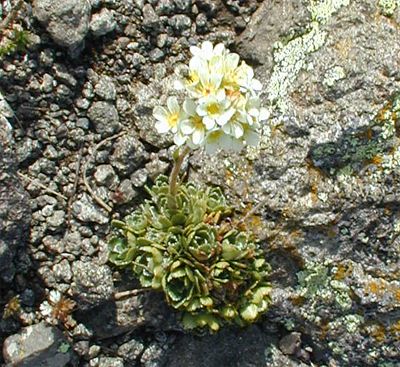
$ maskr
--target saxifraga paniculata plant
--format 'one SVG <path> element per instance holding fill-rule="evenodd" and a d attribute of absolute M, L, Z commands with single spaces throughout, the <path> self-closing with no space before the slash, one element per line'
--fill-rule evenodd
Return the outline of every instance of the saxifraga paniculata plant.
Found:
<path fill-rule="evenodd" d="M 256 237 L 243 224 L 242 220 L 234 218 L 234 213 L 219 188 L 202 188 L 191 183 L 178 183 L 178 175 L 185 156 L 193 149 L 204 147 L 207 153 L 212 154 L 216 149 L 237 150 L 246 145 L 253 145 L 257 142 L 259 122 L 267 118 L 266 110 L 260 107 L 258 92 L 260 84 L 253 76 L 253 70 L 245 63 L 239 64 L 239 56 L 231 53 L 220 44 L 213 47 L 211 43 L 204 42 L 201 48 L 191 47 L 192 56 L 186 78 L 180 81 L 179 88 L 186 90 L 187 97 L 181 109 L 175 96 L 168 99 L 168 109 L 155 107 L 154 115 L 157 120 L 156 127 L 161 133 L 173 131 L 176 145 L 182 146 L 174 155 L 175 164 L 169 179 L 165 176 L 159 176 L 152 188 L 147 188 L 150 198 L 123 221 L 112 221 L 117 233 L 110 241 L 109 260 L 117 266 L 131 268 L 143 287 L 163 291 L 168 304 L 183 313 L 182 323 L 185 328 L 207 327 L 216 332 L 224 322 L 245 325 L 255 321 L 267 310 L 270 303 L 270 285 L 267 279 L 270 269 Z"/>

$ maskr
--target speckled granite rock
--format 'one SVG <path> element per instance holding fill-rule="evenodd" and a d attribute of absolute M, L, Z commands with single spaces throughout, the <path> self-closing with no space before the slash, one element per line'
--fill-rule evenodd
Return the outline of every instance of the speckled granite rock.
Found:
<path fill-rule="evenodd" d="M 399 339 L 398 327 L 400 262 L 399 233 L 400 141 L 398 131 L 400 77 L 398 73 L 400 62 L 397 56 L 400 51 L 399 10 L 396 6 L 390 15 L 375 1 L 358 2 L 338 1 L 304 3 L 284 1 L 263 3 L 238 41 L 238 52 L 256 65 L 256 75 L 266 87 L 262 102 L 272 111 L 272 118 L 265 127 L 260 147 L 241 156 L 223 155 L 207 157 L 196 152 L 191 159 L 191 179 L 218 184 L 224 188 L 238 208 L 264 203 L 257 215 L 247 224 L 257 229 L 262 237 L 273 269 L 273 306 L 264 323 L 279 323 L 290 332 L 307 331 L 308 349 L 302 355 L 308 354 L 314 362 L 341 366 L 358 365 L 393 365 L 398 357 Z M 277 355 L 275 347 L 271 349 L 271 358 Z"/>
<path fill-rule="evenodd" d="M 91 7 L 90 2 L 83 0 L 71 0 L 67 1 L 57 0 L 35 0 L 33 6 L 33 14 L 46 28 L 56 43 L 61 46 L 68 48 L 71 55 L 76 58 L 83 49 L 84 40 L 89 29 L 89 22 Z"/>
<path fill-rule="evenodd" d="M 64 367 L 70 362 L 71 358 L 70 344 L 66 340 L 61 331 L 54 327 L 48 326 L 43 322 L 38 324 L 24 328 L 20 333 L 11 336 L 6 339 L 3 346 L 3 355 L 5 360 L 8 364 L 5 366 L 34 367 L 42 366 L 45 367 Z"/>

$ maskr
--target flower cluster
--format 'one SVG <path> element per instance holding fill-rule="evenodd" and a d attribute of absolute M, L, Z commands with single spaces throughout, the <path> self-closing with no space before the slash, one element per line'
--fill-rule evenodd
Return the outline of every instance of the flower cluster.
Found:
<path fill-rule="evenodd" d="M 207 153 L 212 153 L 219 149 L 239 151 L 245 145 L 254 146 L 258 144 L 260 123 L 268 119 L 269 115 L 267 109 L 261 107 L 259 94 L 262 87 L 260 82 L 254 78 L 253 69 L 243 61 L 241 62 L 238 54 L 229 52 L 222 43 L 214 46 L 206 40 L 200 47 L 191 47 L 190 50 L 193 56 L 184 72 L 185 75 L 176 81 L 176 88 L 185 92 L 185 100 L 180 104 L 177 97 L 168 97 L 166 108 L 158 106 L 154 108 L 153 115 L 157 121 L 155 126 L 159 133 L 165 133 L 171 131 L 174 135 L 174 142 L 179 146 L 187 144 L 192 149 L 204 147 Z"/>
<path fill-rule="evenodd" d="M 167 177 L 160 176 L 150 191 L 151 200 L 147 200 L 141 207 L 123 221 L 113 221 L 113 225 L 119 229 L 109 243 L 110 253 L 109 258 L 115 265 L 132 269 L 143 287 L 163 291 L 167 302 L 174 308 L 183 312 L 183 326 L 188 329 L 199 327 L 207 327 L 216 332 L 223 323 L 235 323 L 241 326 L 255 321 L 267 310 L 270 303 L 270 285 L 267 279 L 270 269 L 265 260 L 263 252 L 256 239 L 250 234 L 243 230 L 231 215 L 231 209 L 227 206 L 225 197 L 219 188 L 200 189 L 192 184 L 180 184 L 176 199 L 177 207 L 172 210 L 169 206 L 169 190 Z"/>

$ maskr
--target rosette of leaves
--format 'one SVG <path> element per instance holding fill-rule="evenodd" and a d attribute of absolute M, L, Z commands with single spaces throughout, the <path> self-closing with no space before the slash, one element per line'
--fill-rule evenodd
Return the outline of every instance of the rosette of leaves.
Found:
<path fill-rule="evenodd" d="M 225 197 L 219 188 L 211 188 L 201 189 L 190 183 L 180 185 L 175 200 L 176 205 L 172 206 L 167 177 L 160 176 L 149 191 L 150 198 L 123 221 L 114 221 L 115 233 L 109 244 L 109 260 L 117 266 L 131 268 L 143 287 L 147 287 L 164 292 L 167 303 L 177 310 L 183 311 L 183 324 L 185 328 L 207 327 L 216 332 L 224 322 L 233 322 L 240 325 L 253 322 L 268 309 L 270 301 L 270 285 L 267 280 L 269 266 L 264 259 L 263 252 L 252 234 L 242 230 L 240 225 L 235 225 L 232 209 L 227 205 Z"/>

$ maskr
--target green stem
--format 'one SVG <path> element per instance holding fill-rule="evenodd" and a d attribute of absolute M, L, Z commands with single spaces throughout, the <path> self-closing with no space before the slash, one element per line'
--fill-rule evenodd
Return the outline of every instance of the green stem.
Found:
<path fill-rule="evenodd" d="M 169 184 L 170 201 L 169 205 L 171 209 L 176 209 L 177 204 L 176 203 L 176 196 L 178 187 L 177 182 L 180 170 L 184 159 L 187 154 L 189 153 L 190 149 L 187 147 L 185 147 L 181 154 L 178 157 L 175 161 L 170 177 Z"/>

